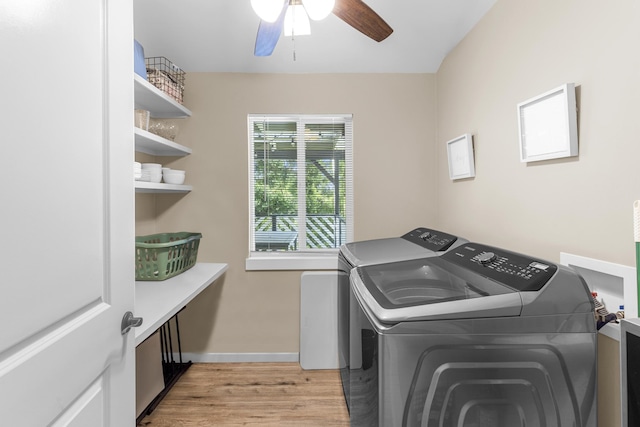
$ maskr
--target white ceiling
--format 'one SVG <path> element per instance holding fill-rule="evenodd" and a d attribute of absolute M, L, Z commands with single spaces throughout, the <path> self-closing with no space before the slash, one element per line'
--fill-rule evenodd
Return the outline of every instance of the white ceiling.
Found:
<path fill-rule="evenodd" d="M 253 72 L 276 73 L 433 73 L 437 71 L 443 59 L 464 37 L 493 5 L 496 0 L 365 0 L 395 31 L 380 44 L 363 35 L 332 14 L 321 22 L 311 21 L 311 36 L 297 36 L 294 41 L 282 35 L 271 57 L 254 57 L 253 51 L 259 20 L 250 6 L 250 0 L 134 0 L 135 36 L 145 49 L 145 56 L 164 56 L 188 72 Z"/>

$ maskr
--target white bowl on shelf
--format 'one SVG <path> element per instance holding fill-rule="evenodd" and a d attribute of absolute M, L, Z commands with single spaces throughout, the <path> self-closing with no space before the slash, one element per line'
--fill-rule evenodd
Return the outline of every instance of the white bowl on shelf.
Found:
<path fill-rule="evenodd" d="M 170 169 L 162 172 L 166 175 L 169 174 L 176 175 L 180 175 L 184 176 L 186 172 L 183 170 Z"/>
<path fill-rule="evenodd" d="M 185 174 L 183 173 L 174 173 L 174 171 L 171 171 L 164 174 L 163 173 L 163 178 L 164 182 L 168 184 L 181 185 L 184 183 L 185 179 Z"/>
<path fill-rule="evenodd" d="M 162 165 L 161 164 L 153 163 L 142 163 L 142 165 L 141 165 L 143 170 L 156 170 L 160 173 L 162 169 Z"/>

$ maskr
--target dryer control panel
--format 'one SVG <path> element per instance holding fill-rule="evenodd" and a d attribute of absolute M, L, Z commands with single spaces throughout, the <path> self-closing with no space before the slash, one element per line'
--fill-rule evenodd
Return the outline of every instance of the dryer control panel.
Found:
<path fill-rule="evenodd" d="M 450 248 L 453 243 L 457 240 L 457 237 L 443 232 L 422 227 L 419 227 L 403 235 L 402 238 L 435 252 L 440 251 L 445 251 Z"/>
<path fill-rule="evenodd" d="M 557 271 L 557 266 L 547 262 L 502 249 L 475 243 L 468 243 L 457 248 L 442 256 L 441 258 L 479 274 L 497 281 L 519 291 L 539 291 Z"/>

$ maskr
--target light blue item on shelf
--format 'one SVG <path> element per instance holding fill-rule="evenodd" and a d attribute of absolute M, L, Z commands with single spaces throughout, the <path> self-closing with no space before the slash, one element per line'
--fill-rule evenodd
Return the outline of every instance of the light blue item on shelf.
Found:
<path fill-rule="evenodd" d="M 140 43 L 136 40 L 134 40 L 134 69 L 135 73 L 147 80 L 147 74 L 144 56 L 144 49 Z"/>

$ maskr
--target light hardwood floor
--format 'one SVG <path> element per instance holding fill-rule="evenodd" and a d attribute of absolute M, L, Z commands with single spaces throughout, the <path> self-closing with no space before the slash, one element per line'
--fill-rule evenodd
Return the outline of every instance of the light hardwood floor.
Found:
<path fill-rule="evenodd" d="M 301 370 L 299 363 L 206 363 L 192 365 L 174 386 L 154 411 L 143 419 L 138 426 L 151 427 L 256 426 L 349 426 L 349 419 L 341 387 L 339 370 Z"/>

